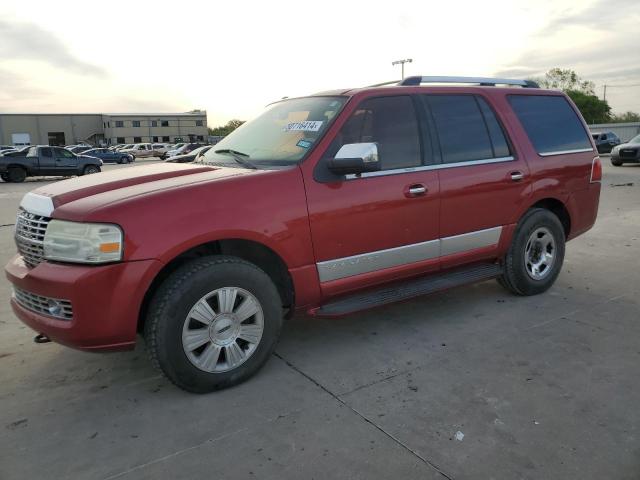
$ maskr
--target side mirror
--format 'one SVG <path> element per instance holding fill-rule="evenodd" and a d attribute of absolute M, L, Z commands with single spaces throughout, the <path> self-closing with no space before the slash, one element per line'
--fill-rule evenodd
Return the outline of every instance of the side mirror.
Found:
<path fill-rule="evenodd" d="M 376 143 L 356 143 L 352 144 L 346 144 L 342 146 L 333 159 L 329 159 L 328 168 L 334 173 L 342 175 L 347 174 L 358 174 L 380 170 L 380 164 L 377 145 Z"/>

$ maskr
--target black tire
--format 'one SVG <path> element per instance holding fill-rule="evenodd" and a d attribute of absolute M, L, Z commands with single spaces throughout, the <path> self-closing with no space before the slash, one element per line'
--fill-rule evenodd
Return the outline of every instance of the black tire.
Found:
<path fill-rule="evenodd" d="M 92 165 L 89 165 L 85 166 L 82 172 L 82 175 L 88 175 L 92 174 L 99 173 L 101 170 L 99 166 Z"/>
<path fill-rule="evenodd" d="M 24 182 L 27 176 L 27 173 L 25 169 L 21 167 L 17 167 L 9 167 L 8 172 L 8 176 L 9 182 L 18 183 Z"/>
<path fill-rule="evenodd" d="M 171 274 L 162 284 L 152 298 L 145 321 L 144 337 L 151 360 L 171 382 L 184 390 L 195 393 L 205 393 L 229 387 L 244 381 L 257 372 L 269 358 L 275 347 L 282 327 L 283 313 L 280 296 L 274 284 L 268 275 L 256 266 L 237 257 L 223 256 L 209 256 L 190 261 Z M 230 370 L 219 372 L 209 372 L 199 368 L 188 358 L 182 343 L 183 328 L 191 310 L 202 298 L 211 292 L 226 287 L 237 287 L 251 293 L 259 302 L 263 315 L 263 334 L 252 354 L 240 365 Z"/>
<path fill-rule="evenodd" d="M 623 165 L 623 162 L 618 160 L 615 160 L 611 159 L 611 164 L 614 166 L 618 167 Z"/>
<path fill-rule="evenodd" d="M 565 232 L 562 224 L 556 215 L 548 210 L 540 208 L 535 208 L 528 211 L 519 222 L 513 237 L 512 243 L 507 253 L 503 263 L 504 272 L 497 282 L 516 295 L 528 296 L 543 293 L 551 287 L 557 278 L 561 270 L 565 252 Z M 552 264 L 541 279 L 534 279 L 528 270 L 526 260 L 526 250 L 531 236 L 540 229 L 546 229 L 553 238 L 554 244 L 553 251 L 554 259 Z"/>
<path fill-rule="evenodd" d="M 8 173 L 4 173 L 0 174 L 0 179 L 1 179 L 5 182 L 9 183 L 10 181 Z"/>
<path fill-rule="evenodd" d="M 116 163 L 118 164 L 122 164 L 126 161 L 124 157 L 120 157 L 120 159 L 119 157 Z"/>

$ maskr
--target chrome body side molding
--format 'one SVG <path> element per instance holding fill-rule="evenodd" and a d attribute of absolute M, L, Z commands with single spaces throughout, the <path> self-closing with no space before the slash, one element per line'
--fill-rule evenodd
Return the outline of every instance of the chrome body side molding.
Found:
<path fill-rule="evenodd" d="M 413 263 L 490 246 L 498 244 L 502 230 L 502 226 L 487 229 L 439 239 L 382 250 L 375 251 L 342 258 L 318 262 L 317 266 L 320 282 L 326 282 L 389 268 Z"/>

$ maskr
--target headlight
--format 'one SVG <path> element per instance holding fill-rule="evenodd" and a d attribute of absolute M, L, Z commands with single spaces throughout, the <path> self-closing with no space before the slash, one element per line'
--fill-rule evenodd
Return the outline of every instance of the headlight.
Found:
<path fill-rule="evenodd" d="M 123 247 L 123 233 L 119 226 L 110 224 L 97 224 L 73 222 L 53 219 L 49 222 L 44 239 L 44 259 L 66 262 L 96 264 L 118 261 L 122 259 Z"/>

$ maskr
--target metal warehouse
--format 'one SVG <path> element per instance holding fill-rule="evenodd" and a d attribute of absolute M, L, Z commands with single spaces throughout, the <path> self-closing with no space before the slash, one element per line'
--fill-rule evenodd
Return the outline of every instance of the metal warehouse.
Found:
<path fill-rule="evenodd" d="M 85 142 L 97 145 L 110 145 L 126 143 L 157 142 L 207 141 L 207 124 L 206 111 L 197 110 L 186 113 L 106 113 L 75 114 L 69 113 L 45 114 L 0 113 L 0 145 L 67 145 Z"/>

